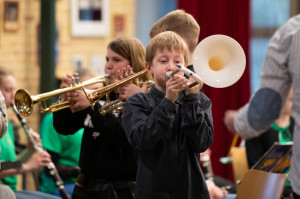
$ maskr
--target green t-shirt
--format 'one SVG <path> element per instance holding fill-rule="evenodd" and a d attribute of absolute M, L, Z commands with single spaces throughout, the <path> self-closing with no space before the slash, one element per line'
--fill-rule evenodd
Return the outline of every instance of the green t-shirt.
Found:
<path fill-rule="evenodd" d="M 274 123 L 273 123 L 271 127 L 278 132 L 279 139 L 279 143 L 284 143 L 292 141 L 292 136 L 289 130 L 290 126 L 289 124 L 287 127 L 280 127 Z M 286 186 L 291 186 L 289 181 L 286 181 Z M 288 173 L 290 169 L 286 169 L 288 170 L 284 173 Z"/>
<path fill-rule="evenodd" d="M 0 160 L 3 161 L 15 161 L 16 159 L 15 144 L 15 140 L 13 132 L 13 128 L 9 120 L 8 122 L 8 129 L 6 133 L 0 140 L 0 149 L 1 147 Z M 17 177 L 17 175 L 13 175 L 15 176 L 8 177 L 1 179 L 2 183 L 8 186 L 14 191 L 16 191 Z"/>
<path fill-rule="evenodd" d="M 272 128 L 278 132 L 279 139 L 279 143 L 284 143 L 292 141 L 292 135 L 290 131 L 289 132 L 290 125 L 289 125 L 286 127 L 280 127 L 274 123 L 272 124 Z"/>
<path fill-rule="evenodd" d="M 53 123 L 53 113 L 45 115 L 41 125 L 40 132 L 41 135 L 43 148 L 48 150 L 59 154 L 59 163 L 63 165 L 72 166 L 78 166 L 79 159 L 81 146 L 82 137 L 84 129 L 83 128 L 78 131 L 72 135 L 62 135 L 58 133 L 54 128 Z M 56 188 L 54 181 L 50 176 L 46 176 L 44 172 L 41 172 L 41 179 L 40 188 L 42 192 L 52 193 Z M 65 184 L 72 182 L 73 183 L 77 180 L 73 177 L 72 179 L 64 180 Z"/>

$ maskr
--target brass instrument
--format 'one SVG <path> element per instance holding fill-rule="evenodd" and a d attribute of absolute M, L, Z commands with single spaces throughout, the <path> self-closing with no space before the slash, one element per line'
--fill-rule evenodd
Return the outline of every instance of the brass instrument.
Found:
<path fill-rule="evenodd" d="M 224 35 L 213 35 L 202 40 L 196 47 L 193 57 L 193 63 L 196 74 L 182 66 L 177 65 L 178 70 L 182 71 L 187 75 L 194 78 L 196 80 L 196 84 L 202 82 L 212 87 L 221 88 L 230 86 L 240 79 L 244 71 L 246 63 L 246 58 L 243 50 L 239 43 L 232 38 Z M 134 81 L 146 73 L 148 73 L 146 69 L 122 79 L 116 82 L 98 89 L 90 90 L 84 88 L 85 86 L 96 83 L 103 83 L 103 77 L 97 78 L 73 85 L 69 87 L 38 95 L 32 96 L 25 90 L 23 89 L 18 90 L 15 95 L 15 104 L 19 113 L 25 116 L 29 116 L 32 112 L 34 103 L 41 102 L 54 96 L 78 89 L 83 89 L 93 109 L 95 103 L 101 98 L 106 95 L 106 98 L 109 103 L 104 108 L 99 111 L 104 114 L 119 107 L 124 105 L 121 99 L 111 103 L 109 99 L 109 93 L 117 88 L 126 84 L 131 81 Z M 41 108 L 41 112 L 51 113 L 62 109 L 70 107 L 71 103 L 69 100 L 64 102 L 59 102 L 49 107 Z M 172 74 L 166 74 L 166 76 L 172 76 Z M 195 83 L 188 86 L 192 87 Z"/>
<path fill-rule="evenodd" d="M 41 109 L 40 107 L 42 113 L 50 113 L 55 112 L 62 109 L 70 107 L 72 102 L 68 101 L 64 101 L 64 102 L 59 101 L 53 104 L 48 107 L 45 104 L 45 100 L 49 99 L 53 97 L 67 92 L 72 91 L 79 89 L 83 89 L 86 86 L 91 85 L 97 83 L 103 83 L 105 82 L 105 78 L 106 78 L 110 75 L 105 75 L 103 76 L 98 77 L 79 83 L 73 84 L 69 87 L 59 89 L 49 92 L 37 95 L 35 95 L 31 96 L 28 91 L 24 90 L 26 89 L 21 89 L 16 92 L 14 99 L 16 108 L 18 112 L 22 115 L 27 117 L 28 116 L 32 113 L 33 109 L 33 105 L 39 102 L 44 102 L 44 108 L 42 104 L 41 105 Z"/>
<path fill-rule="evenodd" d="M 195 71 L 199 78 L 207 85 L 216 88 L 222 88 L 230 86 L 237 82 L 241 77 L 244 72 L 246 64 L 246 57 L 243 49 L 237 41 L 230 37 L 225 35 L 212 35 L 202 40 L 197 46 L 194 52 L 193 59 L 193 63 Z"/>
<path fill-rule="evenodd" d="M 124 106 L 126 102 L 127 101 L 120 98 L 118 99 L 113 101 L 108 103 L 108 104 L 102 106 L 100 110 L 100 112 L 103 116 L 104 115 L 108 113 L 113 111 L 117 112 L 121 112 L 122 111 Z M 151 80 L 149 80 L 145 83 L 147 84 L 147 89 L 148 89 L 155 83 Z"/>
<path fill-rule="evenodd" d="M 165 75 L 167 79 L 171 78 L 174 75 L 179 71 L 182 71 L 186 75 L 193 78 L 198 84 L 202 82 L 209 86 L 216 88 L 222 88 L 230 86 L 238 81 L 242 75 L 245 69 L 246 62 L 246 58 L 243 50 L 239 43 L 232 38 L 224 35 L 212 35 L 202 40 L 197 46 L 194 52 L 193 58 L 193 62 L 195 73 L 185 67 L 177 65 L 177 70 L 173 71 L 168 71 Z M 189 85 L 190 88 L 196 84 L 193 83 Z"/>
<path fill-rule="evenodd" d="M 105 80 L 109 75 L 102 77 L 94 78 L 90 80 L 85 81 L 81 83 L 71 85 L 70 87 L 59 89 L 49 92 L 37 95 L 30 96 L 30 95 L 26 90 L 22 89 L 18 90 L 15 95 L 15 105 L 19 113 L 24 116 L 28 116 L 32 113 L 33 109 L 33 105 L 39 102 L 46 102 L 44 101 L 53 97 L 61 94 L 79 89 L 83 89 L 87 97 L 91 104 L 92 109 L 95 103 L 101 98 L 106 95 L 107 101 L 110 102 L 109 97 L 109 93 L 117 88 L 126 84 L 131 81 L 135 81 L 138 77 L 139 78 L 146 73 L 147 73 L 147 69 L 145 69 L 139 72 L 138 72 L 109 85 L 102 87 L 97 89 L 91 90 L 84 88 L 86 86 L 97 83 L 105 83 L 104 79 Z M 45 104 L 44 107 L 41 104 L 41 113 L 50 113 L 58 111 L 71 106 L 72 102 L 68 101 L 63 102 L 59 101 L 47 107 Z M 122 101 L 120 100 L 112 103 L 115 104 L 113 108 L 111 106 L 109 111 L 117 108 L 121 106 L 121 104 L 115 105 Z M 108 103 L 107 109 L 110 105 Z"/>
<path fill-rule="evenodd" d="M 100 110 L 100 113 L 105 114 L 125 104 L 122 102 L 121 98 L 110 103 L 109 94 L 110 93 L 115 90 L 115 89 L 128 83 L 128 82 L 136 80 L 148 72 L 147 69 L 145 69 L 141 71 L 133 74 L 118 81 L 111 84 L 107 85 L 104 87 L 92 90 L 84 89 L 85 93 L 93 108 L 95 104 L 98 100 L 104 96 L 106 96 L 106 99 L 109 103 L 103 108 L 105 109 Z"/>

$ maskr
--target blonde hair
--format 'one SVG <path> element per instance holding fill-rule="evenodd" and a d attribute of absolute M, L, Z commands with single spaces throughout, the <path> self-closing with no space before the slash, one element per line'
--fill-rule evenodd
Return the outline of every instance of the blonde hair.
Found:
<path fill-rule="evenodd" d="M 196 47 L 197 46 L 200 32 L 200 27 L 199 25 L 192 15 L 189 14 L 184 11 L 179 9 L 171 12 L 166 15 L 157 21 L 152 27 L 150 31 L 150 37 L 152 38 L 156 35 L 162 32 L 167 31 L 172 31 L 176 33 L 184 39 L 187 43 L 190 52 L 192 53 Z"/>
<path fill-rule="evenodd" d="M 9 69 L 8 68 L 0 67 L 0 85 L 2 85 L 3 78 L 10 75 L 14 77 L 14 76 L 13 72 Z"/>
<path fill-rule="evenodd" d="M 188 51 L 187 46 L 180 36 L 175 33 L 171 31 L 167 31 L 160 33 L 153 38 L 151 40 L 147 46 L 146 49 L 146 62 L 148 62 L 151 66 L 155 55 L 158 49 L 161 53 L 165 49 L 169 51 L 175 50 L 176 52 L 180 52 L 183 54 L 185 63 L 189 62 L 188 61 Z"/>
<path fill-rule="evenodd" d="M 108 45 L 108 49 L 109 48 L 116 53 L 128 60 L 134 72 L 138 72 L 143 70 L 144 68 L 145 70 L 145 49 L 141 42 L 137 39 L 132 37 L 121 37 L 111 41 Z M 141 79 L 142 81 L 146 81 L 150 79 L 151 79 L 151 77 L 147 72 Z"/>

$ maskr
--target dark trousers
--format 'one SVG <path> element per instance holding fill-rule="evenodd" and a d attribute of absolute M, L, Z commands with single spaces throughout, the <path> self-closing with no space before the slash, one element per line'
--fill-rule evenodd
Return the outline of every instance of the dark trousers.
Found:
<path fill-rule="evenodd" d="M 293 199 L 300 199 L 300 196 L 295 193 L 293 193 Z"/>
<path fill-rule="evenodd" d="M 134 195 L 134 183 L 129 181 L 111 181 L 95 179 L 88 179 L 85 184 L 80 186 L 76 185 L 73 192 L 72 199 L 124 199 L 133 199 Z"/>

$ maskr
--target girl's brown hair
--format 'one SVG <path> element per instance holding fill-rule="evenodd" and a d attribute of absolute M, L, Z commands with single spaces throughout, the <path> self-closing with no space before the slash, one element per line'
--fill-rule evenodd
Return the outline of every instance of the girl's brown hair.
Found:
<path fill-rule="evenodd" d="M 115 39 L 108 44 L 108 48 L 109 48 L 116 53 L 128 60 L 134 72 L 138 72 L 143 70 L 144 68 L 145 70 L 145 49 L 142 44 L 138 39 L 131 37 L 122 37 Z M 151 80 L 151 76 L 147 73 L 139 80 L 144 81 Z"/>

